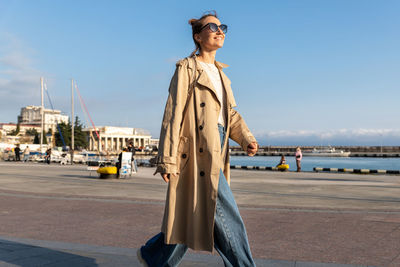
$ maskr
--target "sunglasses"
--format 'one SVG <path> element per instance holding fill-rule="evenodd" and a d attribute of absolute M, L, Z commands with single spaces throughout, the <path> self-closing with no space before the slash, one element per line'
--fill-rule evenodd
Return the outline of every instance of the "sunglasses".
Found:
<path fill-rule="evenodd" d="M 227 32 L 227 30 L 228 26 L 224 24 L 222 24 L 218 26 L 217 24 L 213 23 L 209 23 L 205 25 L 200 29 L 200 32 L 208 26 L 212 33 L 213 32 L 217 32 L 219 28 L 225 35 Z"/>

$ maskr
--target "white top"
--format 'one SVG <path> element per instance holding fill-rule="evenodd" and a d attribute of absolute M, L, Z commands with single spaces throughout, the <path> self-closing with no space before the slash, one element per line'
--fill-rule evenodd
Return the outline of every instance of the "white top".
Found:
<path fill-rule="evenodd" d="M 220 74 L 218 68 L 212 63 L 206 63 L 199 61 L 198 61 L 208 76 L 216 92 L 217 97 L 221 105 L 218 121 L 221 125 L 225 126 L 225 119 L 226 121 L 223 110 L 224 111 L 226 107 L 225 98 L 225 90 L 224 90 Z"/>

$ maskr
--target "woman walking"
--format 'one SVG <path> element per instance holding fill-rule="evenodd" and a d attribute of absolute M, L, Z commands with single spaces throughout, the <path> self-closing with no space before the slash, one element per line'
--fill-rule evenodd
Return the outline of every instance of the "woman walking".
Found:
<path fill-rule="evenodd" d="M 29 146 L 26 146 L 26 147 L 23 152 L 24 157 L 23 160 L 24 162 L 28 162 L 29 160 L 30 151 Z"/>
<path fill-rule="evenodd" d="M 156 173 L 160 173 L 164 181 L 168 183 L 168 189 L 163 222 L 161 232 L 149 240 L 138 252 L 138 257 L 146 266 L 177 266 L 188 249 L 211 251 L 215 248 L 221 256 L 226 266 L 255 266 L 250 250 L 245 228 L 230 188 L 229 147 L 228 138 L 234 139 L 252 157 L 259 147 L 239 113 L 233 109 L 236 105 L 229 80 L 222 70 L 227 65 L 215 61 L 216 51 L 223 47 L 227 26 L 221 23 L 215 13 L 209 13 L 198 19 L 191 19 L 192 35 L 196 48 L 191 56 L 178 62 L 170 86 L 161 129 Z"/>
<path fill-rule="evenodd" d="M 298 147 L 296 148 L 295 159 L 296 157 L 297 172 L 301 172 L 301 167 L 302 153 L 300 147 Z"/>

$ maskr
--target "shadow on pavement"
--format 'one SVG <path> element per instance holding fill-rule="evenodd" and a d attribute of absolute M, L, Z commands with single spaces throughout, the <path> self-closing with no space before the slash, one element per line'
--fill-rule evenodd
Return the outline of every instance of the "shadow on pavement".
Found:
<path fill-rule="evenodd" d="M 17 266 L 25 267 L 32 266 L 84 266 L 93 267 L 98 266 L 95 259 L 57 250 L 54 250 L 47 248 L 29 245 L 21 243 L 13 242 L 6 240 L 0 239 L 0 266 L 11 264 Z"/>
<path fill-rule="evenodd" d="M 117 178 L 113 176 L 108 177 L 104 178 L 100 178 L 99 175 L 100 174 L 95 173 L 95 174 L 91 176 L 89 175 L 74 175 L 62 174 L 58 176 L 66 177 L 77 178 L 90 179 L 103 180 L 101 181 L 112 180 L 125 180 L 133 178 L 131 177 Z"/>
<path fill-rule="evenodd" d="M 74 175 L 62 174 L 58 176 L 66 177 L 77 178 L 92 179 L 99 179 L 99 175 L 96 173 L 95 172 L 92 176 L 88 175 Z"/>

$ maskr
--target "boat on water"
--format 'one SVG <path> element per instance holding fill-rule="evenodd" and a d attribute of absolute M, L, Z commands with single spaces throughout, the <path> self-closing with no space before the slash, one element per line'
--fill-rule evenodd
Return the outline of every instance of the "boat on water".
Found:
<path fill-rule="evenodd" d="M 313 150 L 309 151 L 303 151 L 302 154 L 304 156 L 323 157 L 349 157 L 351 153 L 352 152 L 346 152 L 342 150 L 336 150 L 335 148 L 331 147 L 326 147 L 328 148 L 323 148 L 319 149 L 315 148 Z"/>

